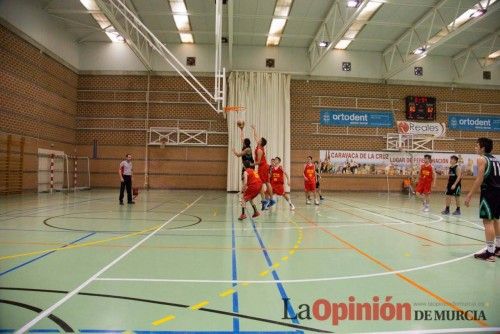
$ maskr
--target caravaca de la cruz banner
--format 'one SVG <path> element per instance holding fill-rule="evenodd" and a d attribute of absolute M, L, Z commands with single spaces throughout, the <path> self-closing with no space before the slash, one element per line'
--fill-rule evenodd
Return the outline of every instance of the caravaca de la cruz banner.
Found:
<path fill-rule="evenodd" d="M 320 150 L 320 156 L 322 173 L 331 174 L 382 175 L 387 175 L 415 176 L 418 172 L 421 164 L 423 163 L 426 152 L 416 152 L 412 153 L 404 152 L 363 151 L 329 150 Z M 432 163 L 438 175 L 448 175 L 451 154 L 458 156 L 462 171 L 464 176 L 469 176 L 476 175 L 477 171 L 477 161 L 478 155 L 474 154 L 446 153 L 438 153 L 430 152 L 432 159 Z"/>

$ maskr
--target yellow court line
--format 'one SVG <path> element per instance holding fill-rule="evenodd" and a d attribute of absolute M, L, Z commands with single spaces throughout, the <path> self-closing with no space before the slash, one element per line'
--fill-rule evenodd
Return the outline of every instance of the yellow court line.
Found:
<path fill-rule="evenodd" d="M 209 304 L 209 301 L 203 301 L 190 307 L 193 310 L 197 310 Z"/>
<path fill-rule="evenodd" d="M 280 264 L 279 262 L 275 263 L 270 267 L 273 268 L 277 268 L 281 265 Z"/>
<path fill-rule="evenodd" d="M 219 294 L 220 297 L 225 297 L 233 294 L 237 291 L 233 289 L 229 289 L 225 291 L 224 291 Z"/>
<path fill-rule="evenodd" d="M 284 256 L 280 259 L 283 261 L 287 261 L 288 260 L 288 256 Z"/>
<path fill-rule="evenodd" d="M 160 325 L 161 324 L 172 320 L 176 318 L 175 315 L 168 315 L 165 317 L 152 322 L 153 325 L 156 326 Z"/>
<path fill-rule="evenodd" d="M 266 270 L 261 272 L 258 274 L 261 276 L 266 276 L 269 272 L 269 270 Z"/>
<path fill-rule="evenodd" d="M 289 251 L 289 254 L 292 255 L 295 253 L 295 250 L 293 249 Z"/>
<path fill-rule="evenodd" d="M 244 286 L 248 286 L 249 284 L 249 282 L 242 282 L 241 285 Z"/>
<path fill-rule="evenodd" d="M 60 247 L 42 250 L 31 252 L 23 253 L 8 255 L 0 257 L 0 261 L 10 259 L 21 257 L 36 255 L 54 251 L 68 250 L 70 249 L 81 248 L 112 241 L 117 240 L 123 239 L 137 235 L 143 234 L 151 231 L 156 229 L 162 225 L 156 225 L 156 226 L 140 231 L 125 235 L 116 237 L 89 242 L 70 245 L 64 247 Z"/>

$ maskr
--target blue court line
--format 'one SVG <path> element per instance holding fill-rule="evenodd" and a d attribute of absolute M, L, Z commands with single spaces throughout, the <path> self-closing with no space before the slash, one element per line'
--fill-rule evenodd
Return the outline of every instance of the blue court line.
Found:
<path fill-rule="evenodd" d="M 0 277 L 10 272 L 14 271 L 31 263 L 51 254 L 57 251 L 55 250 L 54 250 L 47 253 L 41 255 L 37 257 L 20 264 L 12 268 L 2 272 L 0 272 Z M 60 248 L 63 248 L 82 240 L 87 238 L 95 234 L 95 232 L 92 232 L 78 239 L 66 244 Z"/>
<path fill-rule="evenodd" d="M 253 218 L 251 221 L 254 232 L 257 237 L 268 266 L 271 267 L 273 264 L 261 237 L 259 233 L 256 228 Z M 286 292 L 282 284 L 276 271 L 273 268 L 272 273 L 274 281 L 275 280 L 282 299 L 288 299 Z M 288 302 L 288 313 L 291 319 L 294 324 L 299 324 L 297 317 L 293 309 L 291 302 Z"/>
<path fill-rule="evenodd" d="M 235 332 L 231 331 L 155 331 L 135 330 L 134 333 L 141 334 L 180 334 L 184 333 L 189 334 L 231 334 Z M 238 333 L 245 334 L 297 334 L 297 331 L 242 331 Z M 77 330 L 81 333 L 105 333 L 110 334 L 115 333 L 120 334 L 126 331 L 124 330 L 110 330 L 88 329 Z M 35 329 L 28 332 L 31 333 L 60 333 L 60 331 L 56 329 Z M 0 329 L 0 333 L 13 333 L 16 331 L 13 329 Z"/>
<path fill-rule="evenodd" d="M 234 215 L 234 205 L 232 205 L 231 215 L 232 227 L 232 280 L 237 282 L 237 269 L 236 248 L 235 228 Z M 239 313 L 238 291 L 232 295 L 232 311 L 235 313 Z M 240 333 L 240 325 L 238 317 L 233 317 L 233 333 Z M 233 288 L 237 286 L 237 283 L 233 282 L 232 284 Z M 234 197 L 232 197 L 232 202 L 234 202 Z"/>

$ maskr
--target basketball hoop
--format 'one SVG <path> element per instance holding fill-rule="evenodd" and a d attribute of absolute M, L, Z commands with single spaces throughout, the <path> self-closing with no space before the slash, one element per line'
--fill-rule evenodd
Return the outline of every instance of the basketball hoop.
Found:
<path fill-rule="evenodd" d="M 241 106 L 227 106 L 225 107 L 224 108 L 224 112 L 228 113 L 229 112 L 237 112 L 237 113 L 241 111 L 245 111 L 246 108 Z"/>

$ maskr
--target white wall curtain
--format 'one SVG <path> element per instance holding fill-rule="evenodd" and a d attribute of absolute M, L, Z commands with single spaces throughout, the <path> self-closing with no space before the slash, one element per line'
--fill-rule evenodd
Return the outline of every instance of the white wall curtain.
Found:
<path fill-rule="evenodd" d="M 229 83 L 228 106 L 240 106 L 245 107 L 245 112 L 229 112 L 227 117 L 228 131 L 228 158 L 227 191 L 239 191 L 241 186 L 241 172 L 242 164 L 241 159 L 234 156 L 232 149 L 241 150 L 240 132 L 236 124 L 237 120 L 245 120 L 244 137 L 250 138 L 252 145 L 252 150 L 255 150 L 256 145 L 250 125 L 255 124 L 259 136 L 267 139 L 266 156 L 269 164 L 271 158 L 277 156 L 281 157 L 284 170 L 290 175 L 290 75 L 272 72 L 230 72 Z"/>

